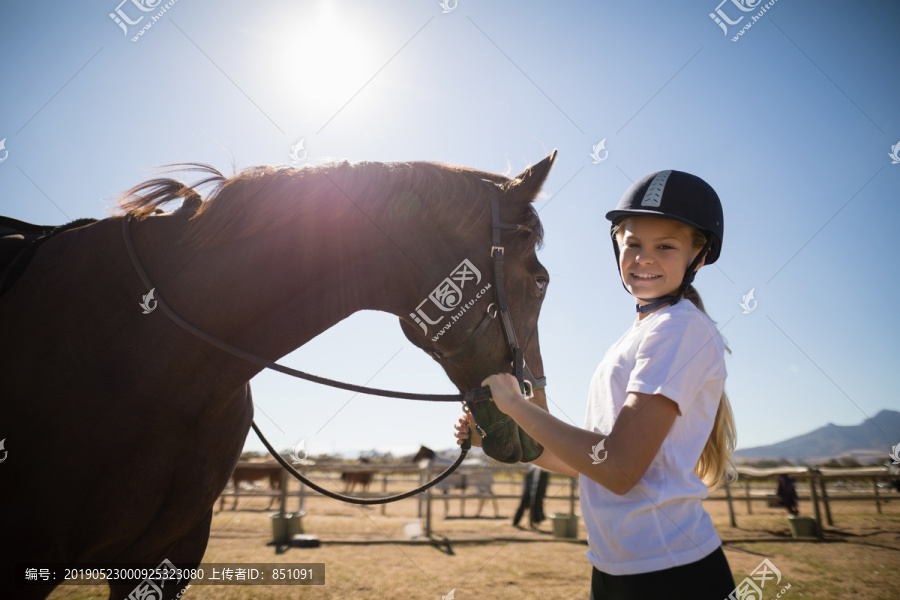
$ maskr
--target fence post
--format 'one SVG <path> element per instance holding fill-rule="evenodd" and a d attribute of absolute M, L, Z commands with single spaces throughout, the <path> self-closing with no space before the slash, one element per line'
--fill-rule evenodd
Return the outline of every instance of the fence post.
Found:
<path fill-rule="evenodd" d="M 819 539 L 823 539 L 824 535 L 819 504 L 816 489 L 816 481 L 818 472 L 809 466 L 808 472 L 811 496 L 811 500 L 813 504 L 816 524 L 816 537 Z"/>
<path fill-rule="evenodd" d="M 823 503 L 825 508 L 826 518 L 828 525 L 831 526 L 833 525 L 832 515 L 830 510 L 830 506 L 826 488 L 826 481 L 824 477 L 819 478 L 820 483 Z"/>
<path fill-rule="evenodd" d="M 881 503 L 879 498 L 879 494 L 877 482 L 877 478 L 873 477 L 873 486 L 877 511 L 878 514 L 882 514 Z"/>
<path fill-rule="evenodd" d="M 425 537 L 430 539 L 432 536 L 432 493 L 433 487 L 431 487 L 426 490 L 426 500 L 425 498 L 426 506 L 425 531 Z M 430 460 L 425 472 L 426 480 L 431 480 L 431 462 Z"/>
<path fill-rule="evenodd" d="M 282 468 L 281 473 L 280 507 L 280 515 L 283 519 L 287 513 L 288 483 L 288 471 Z"/>
<path fill-rule="evenodd" d="M 726 478 L 725 484 L 725 488 L 730 517 L 730 522 L 732 527 L 737 527 L 733 505 L 730 483 Z"/>
<path fill-rule="evenodd" d="M 746 502 L 748 513 L 748 515 L 752 515 L 752 506 L 750 490 L 750 480 L 749 478 L 745 480 L 745 490 Z"/>
<path fill-rule="evenodd" d="M 417 494 L 417 518 L 422 519 L 423 515 L 423 504 L 426 500 L 427 494 Z M 427 481 L 425 478 L 425 470 L 421 463 L 419 466 L 419 480 L 418 485 L 421 487 Z"/>
<path fill-rule="evenodd" d="M 383 485 L 382 492 L 383 490 L 382 496 L 387 496 L 388 477 L 388 473 L 386 471 L 383 475 Z M 386 509 L 387 503 L 381 503 L 381 514 L 384 515 L 386 514 Z"/>
<path fill-rule="evenodd" d="M 298 506 L 298 510 L 301 514 L 305 513 L 306 486 L 302 481 L 299 481 L 300 487 L 298 497 L 299 497 Z M 301 465 L 299 470 L 302 475 L 306 476 L 308 470 Z"/>
<path fill-rule="evenodd" d="M 570 493 L 569 497 L 570 503 L 570 522 L 574 522 L 575 514 L 575 490 L 578 478 L 572 476 L 570 483 Z"/>

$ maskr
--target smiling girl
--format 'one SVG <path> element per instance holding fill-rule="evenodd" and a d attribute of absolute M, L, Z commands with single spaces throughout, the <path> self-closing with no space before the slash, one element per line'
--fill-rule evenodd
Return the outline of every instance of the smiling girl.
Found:
<path fill-rule="evenodd" d="M 684 172 L 670 170 L 650 174 L 631 186 L 607 218 L 612 222 L 611 235 L 622 282 L 636 300 L 637 320 L 605 354 L 591 381 L 584 429 L 565 423 L 524 399 L 514 376 L 500 373 L 487 378 L 496 405 L 545 448 L 535 465 L 580 479 L 582 513 L 589 540 L 588 560 L 592 565 L 591 600 L 618 599 L 678 598 L 724 600 L 736 587 L 718 536 L 701 501 L 724 480 L 736 437 L 730 405 L 725 392 L 724 343 L 691 283 L 697 270 L 718 260 L 723 238 L 723 213 L 716 191 L 700 178 Z M 464 417 L 456 428 L 460 442 L 469 436 L 470 417 Z"/>

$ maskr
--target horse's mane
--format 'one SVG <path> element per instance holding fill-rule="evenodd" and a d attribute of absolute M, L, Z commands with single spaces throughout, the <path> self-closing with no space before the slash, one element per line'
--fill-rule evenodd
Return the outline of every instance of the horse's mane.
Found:
<path fill-rule="evenodd" d="M 449 226 L 453 232 L 463 235 L 485 218 L 490 209 L 488 203 L 474 200 L 483 196 L 487 179 L 502 187 L 511 184 L 509 179 L 499 175 L 438 163 L 417 161 L 390 163 L 367 162 L 351 163 L 345 161 L 301 168 L 262 166 L 246 168 L 229 178 L 210 165 L 195 163 L 167 165 L 175 171 L 198 172 L 206 176 L 192 185 L 167 177 L 150 179 L 126 191 L 119 202 L 119 212 L 141 219 L 161 210 L 161 206 L 180 198 L 184 200 L 179 210 L 190 213 L 191 226 L 186 233 L 192 243 L 212 245 L 257 233 L 274 223 L 297 218 L 327 197 L 344 199 L 329 216 L 338 219 L 358 210 L 381 228 L 412 221 Z M 529 203 L 515 222 L 523 226 L 520 231 L 531 238 L 538 247 L 543 239 L 543 229 L 533 205 Z M 198 188 L 210 186 L 206 199 L 202 201 Z"/>

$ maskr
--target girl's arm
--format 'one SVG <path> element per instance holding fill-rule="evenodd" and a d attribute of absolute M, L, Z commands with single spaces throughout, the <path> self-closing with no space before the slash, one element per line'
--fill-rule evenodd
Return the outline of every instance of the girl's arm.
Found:
<path fill-rule="evenodd" d="M 500 410 L 512 417 L 517 424 L 552 454 L 546 458 L 547 468 L 568 474 L 581 473 L 619 495 L 627 493 L 643 476 L 662 444 L 678 413 L 678 405 L 666 396 L 630 393 L 608 437 L 604 435 L 573 426 L 560 420 L 541 408 L 528 402 L 520 393 L 518 383 L 511 374 L 497 374 L 482 383 L 491 387 L 494 400 Z M 564 464 L 569 470 L 559 470 Z M 540 457 L 535 463 L 542 466 Z M 596 447 L 603 441 L 603 448 Z"/>
<path fill-rule="evenodd" d="M 535 465 L 554 472 L 573 477 L 579 477 L 579 472 L 557 457 L 549 448 L 545 447 L 540 457 L 531 462 Z"/>

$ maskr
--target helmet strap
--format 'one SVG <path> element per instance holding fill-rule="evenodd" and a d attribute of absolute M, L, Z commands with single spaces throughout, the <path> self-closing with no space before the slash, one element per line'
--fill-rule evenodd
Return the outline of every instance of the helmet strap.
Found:
<path fill-rule="evenodd" d="M 693 281 L 698 267 L 701 261 L 707 254 L 711 246 L 712 241 L 708 238 L 703 247 L 691 263 L 687 267 L 682 283 L 679 289 L 675 294 L 663 296 L 651 299 L 636 297 L 639 300 L 647 304 L 636 304 L 636 311 L 640 314 L 645 314 L 653 311 L 667 304 L 675 305 L 682 299 L 687 289 Z"/>

